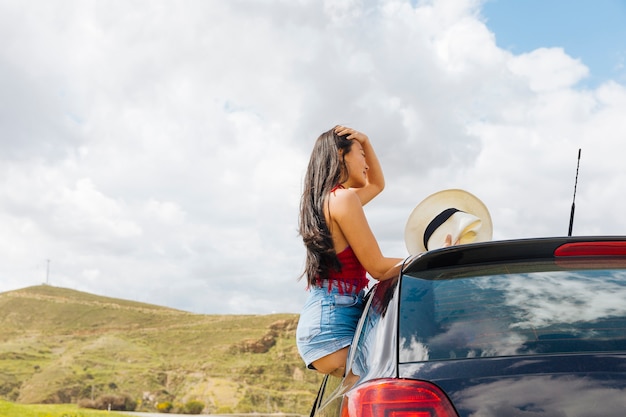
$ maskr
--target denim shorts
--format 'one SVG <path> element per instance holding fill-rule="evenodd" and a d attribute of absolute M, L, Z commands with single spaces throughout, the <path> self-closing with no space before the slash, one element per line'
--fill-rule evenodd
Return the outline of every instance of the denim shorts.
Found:
<path fill-rule="evenodd" d="M 357 324 L 364 308 L 364 299 L 365 290 L 355 293 L 343 292 L 334 284 L 329 291 L 328 287 L 311 287 L 309 295 L 300 316 L 296 333 L 298 351 L 307 366 L 312 369 L 311 363 L 325 356 L 349 346 L 353 339 Z"/>

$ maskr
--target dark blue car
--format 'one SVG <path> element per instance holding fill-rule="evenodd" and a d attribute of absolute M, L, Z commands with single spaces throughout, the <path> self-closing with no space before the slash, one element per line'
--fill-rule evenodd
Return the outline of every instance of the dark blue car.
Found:
<path fill-rule="evenodd" d="M 378 283 L 371 292 L 348 358 L 346 377 L 342 379 L 329 376 L 324 379 L 311 416 L 365 417 L 374 416 L 399 417 L 626 417 L 626 237 L 573 238 L 569 237 L 504 241 L 463 245 L 432 251 L 409 259 L 397 279 Z"/>

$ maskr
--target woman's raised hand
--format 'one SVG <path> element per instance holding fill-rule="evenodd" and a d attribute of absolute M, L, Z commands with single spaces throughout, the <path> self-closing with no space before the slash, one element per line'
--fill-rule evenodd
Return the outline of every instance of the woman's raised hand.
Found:
<path fill-rule="evenodd" d="M 354 129 L 348 127 L 342 126 L 335 126 L 335 133 L 341 136 L 348 135 L 346 139 L 356 140 L 363 145 L 368 139 L 367 135 Z"/>

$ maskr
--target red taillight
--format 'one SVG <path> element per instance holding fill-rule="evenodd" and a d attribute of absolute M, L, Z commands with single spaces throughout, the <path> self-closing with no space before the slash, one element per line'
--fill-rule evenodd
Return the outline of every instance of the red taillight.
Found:
<path fill-rule="evenodd" d="M 556 257 L 577 256 L 626 256 L 626 242 L 622 241 L 599 241 L 597 242 L 583 242 L 567 243 L 562 245 L 555 250 L 554 254 Z"/>
<path fill-rule="evenodd" d="M 428 382 L 402 379 L 385 379 L 371 381 L 358 386 L 346 395 L 342 408 L 342 417 L 459 417 L 445 394 L 436 386 Z"/>

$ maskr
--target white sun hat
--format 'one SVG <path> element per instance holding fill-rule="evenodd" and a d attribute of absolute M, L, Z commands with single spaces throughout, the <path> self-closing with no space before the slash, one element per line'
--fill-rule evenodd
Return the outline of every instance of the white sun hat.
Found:
<path fill-rule="evenodd" d="M 408 252 L 412 255 L 431 250 L 440 248 L 444 246 L 447 235 L 451 235 L 453 245 L 457 240 L 459 244 L 488 241 L 492 239 L 492 224 L 491 217 L 487 208 L 477 197 L 466 191 L 458 189 L 450 189 L 437 192 L 427 197 L 415 207 L 408 219 L 405 229 L 405 242 Z"/>

